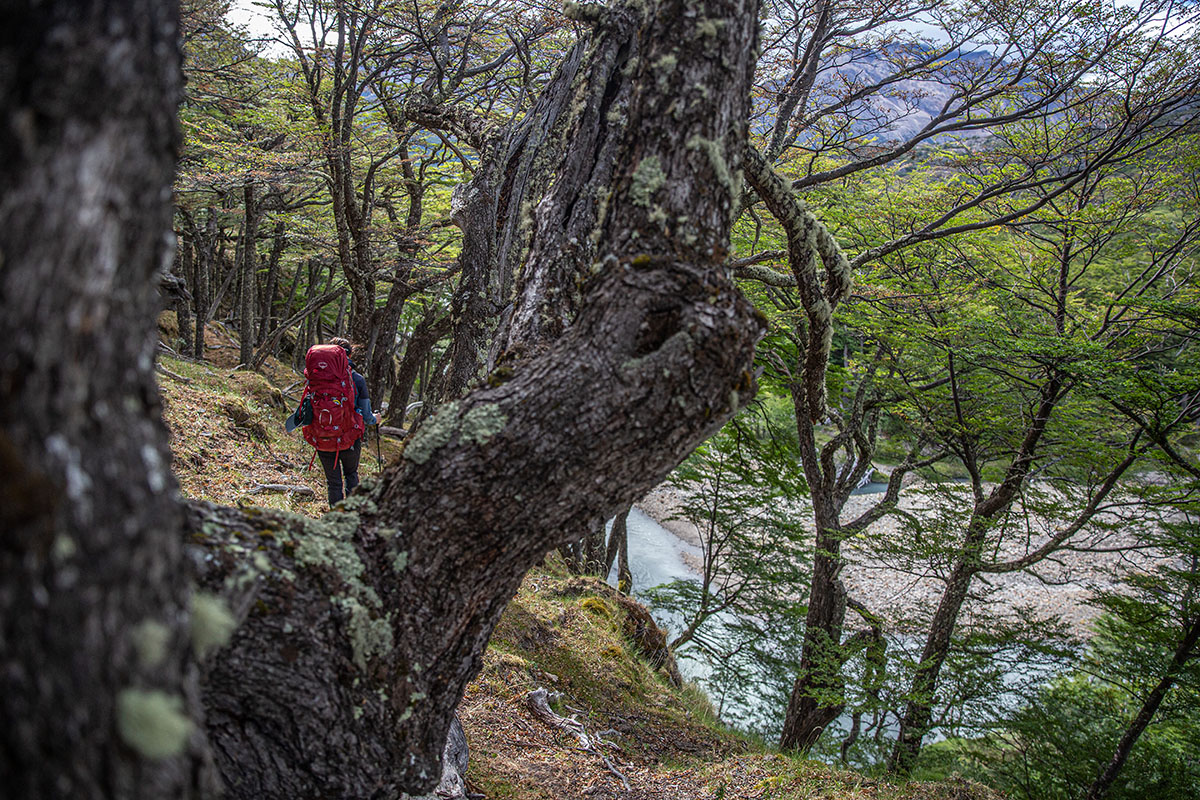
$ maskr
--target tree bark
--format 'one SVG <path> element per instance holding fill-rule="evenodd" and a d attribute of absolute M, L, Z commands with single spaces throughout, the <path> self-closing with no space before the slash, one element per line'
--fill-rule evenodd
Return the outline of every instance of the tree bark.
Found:
<path fill-rule="evenodd" d="M 915 765 L 924 737 L 931 727 L 934 696 L 940 671 L 949 653 L 952 634 L 972 580 L 976 572 L 969 557 L 963 556 L 956 561 L 941 600 L 932 620 L 920 661 L 913 679 L 906 708 L 889 762 L 889 770 L 897 774 L 908 776 Z M 976 521 L 975 530 L 967 535 L 978 544 L 982 542 L 984 526 Z"/>
<path fill-rule="evenodd" d="M 216 242 L 219 231 L 217 226 L 216 209 L 210 206 L 207 210 L 207 216 L 203 238 L 198 237 L 199 247 L 197 254 L 197 278 L 195 290 L 195 312 L 194 357 L 202 361 L 205 357 L 205 328 L 210 316 L 210 295 L 216 261 Z"/>
<path fill-rule="evenodd" d="M 530 114 L 501 134 L 482 139 L 481 166 L 459 192 L 455 221 L 464 231 L 460 281 L 451 312 L 455 325 L 450 347 L 450 366 L 437 395 L 451 399 L 505 358 L 513 358 L 561 334 L 577 312 L 580 296 L 577 286 L 594 260 L 595 246 L 592 235 L 611 180 L 632 86 L 613 77 L 634 56 L 638 41 L 613 39 L 592 42 L 586 70 L 581 70 L 585 48 L 577 45 L 566 55 L 550 85 Z M 519 258 L 528 248 L 530 259 L 554 267 L 536 271 L 518 270 Z M 516 302 L 497 330 L 499 313 L 513 294 L 515 285 Z M 441 114 L 462 128 L 461 115 Z M 556 202 L 556 191 L 571 197 L 571 202 Z M 537 202 L 556 178 L 557 182 L 543 202 Z M 437 115 L 427 111 L 423 118 L 436 121 Z"/>
<path fill-rule="evenodd" d="M 1038 402 L 1031 411 L 1029 424 L 1002 481 L 984 497 L 978 470 L 968 461 L 977 499 L 969 520 L 942 597 L 927 634 L 920 664 L 914 676 L 897 739 L 888 763 L 890 772 L 907 777 L 915 765 L 924 737 L 930 731 L 934 697 L 941 668 L 948 655 L 953 632 L 973 579 L 982 570 L 981 557 L 989 529 L 1013 504 L 1032 467 L 1047 426 L 1064 393 L 1065 378 L 1052 372 L 1040 389 Z M 1118 470 L 1122 473 L 1131 461 L 1126 461 Z"/>
<path fill-rule="evenodd" d="M 630 594 L 632 590 L 632 577 L 629 560 L 628 547 L 628 532 L 627 525 L 628 515 L 631 507 L 627 507 L 614 518 L 612 534 L 616 542 L 618 573 L 618 590 L 625 594 Z"/>
<path fill-rule="evenodd" d="M 807 751 L 814 745 L 824 730 L 844 709 L 842 668 L 844 661 L 841 645 L 841 638 L 846 609 L 845 594 L 839 575 L 844 563 L 840 555 L 841 538 L 836 521 L 818 518 L 818 531 L 800 666 L 790 697 L 780 742 L 781 748 Z"/>
<path fill-rule="evenodd" d="M 607 572 L 605 561 L 606 549 L 606 521 L 601 521 L 600 525 L 588 531 L 582 542 L 582 574 L 589 574 L 606 578 Z"/>
<path fill-rule="evenodd" d="M 393 281 L 383 308 L 377 310 L 377 317 L 372 329 L 372 340 L 368 345 L 363 364 L 363 368 L 367 370 L 366 378 L 368 386 L 368 393 L 375 403 L 379 404 L 391 382 L 393 375 L 397 333 L 404 309 L 406 301 L 415 291 L 405 280 Z"/>
<path fill-rule="evenodd" d="M 237 235 L 233 262 L 226 267 L 224 242 L 220 241 L 213 263 L 213 276 L 215 280 L 221 273 L 221 269 L 225 269 L 225 275 L 210 300 L 207 321 L 211 322 L 221 310 L 222 303 L 226 294 L 241 276 L 242 256 L 244 241 L 243 227 L 239 226 Z M 222 235 L 220 228 L 216 232 L 219 239 Z M 225 319 L 230 319 L 235 315 L 231 312 Z"/>
<path fill-rule="evenodd" d="M 190 355 L 192 322 L 191 317 L 192 296 L 189 288 L 194 284 L 194 250 L 187 240 L 183 239 L 177 248 L 173 270 L 179 283 L 178 292 L 173 299 L 172 304 L 175 310 L 178 334 L 177 341 L 171 344 L 179 346 L 181 355 Z"/>
<path fill-rule="evenodd" d="M 258 342 L 265 342 L 271 330 L 271 323 L 275 306 L 275 297 L 278 285 L 281 257 L 286 244 L 285 233 L 286 229 L 285 222 L 281 219 L 276 222 L 273 234 L 273 243 L 268 264 L 268 273 L 261 306 L 261 323 L 258 336 Z"/>
<path fill-rule="evenodd" d="M 179 142 L 174 113 L 181 89 L 176 8 L 159 0 L 98 1 L 47 0 L 6 4 L 0 27 L 0 201 L 0 342 L 0 472 L 0 684 L 0 769 L 7 797 L 86 798 L 195 797 L 214 788 L 212 772 L 205 768 L 194 669 L 189 660 L 187 567 L 183 559 L 182 522 L 154 377 L 157 272 L 170 256 L 170 189 Z"/>
<path fill-rule="evenodd" d="M 844 562 L 840 549 L 843 536 L 839 515 L 850 490 L 830 460 L 835 450 L 818 451 L 812 427 L 826 417 L 826 377 L 833 327 L 833 312 L 848 294 L 852 280 L 845 257 L 829 232 L 792 192 L 790 187 L 754 148 L 746 148 L 747 180 L 784 228 L 787 236 L 789 264 L 805 313 L 801 336 L 803 345 L 791 389 L 803 465 L 812 493 L 813 515 L 816 529 L 812 576 L 799 671 L 791 693 L 780 741 L 782 748 L 808 751 L 844 707 L 844 680 L 842 670 L 846 656 L 841 640 L 846 607 L 845 591 L 839 578 Z"/>
<path fill-rule="evenodd" d="M 421 370 L 426 364 L 432 348 L 451 331 L 450 317 L 439 308 L 432 307 L 411 334 L 399 367 L 389 400 L 387 424 L 398 428 L 403 426 L 407 407 L 415 383 Z"/>

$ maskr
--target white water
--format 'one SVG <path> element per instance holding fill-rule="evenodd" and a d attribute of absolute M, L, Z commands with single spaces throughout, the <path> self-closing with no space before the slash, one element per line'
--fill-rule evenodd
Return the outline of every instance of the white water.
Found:
<path fill-rule="evenodd" d="M 659 525 L 656 521 L 635 507 L 630 512 L 627 519 L 629 562 L 633 580 L 632 592 L 639 594 L 652 587 L 678 580 L 699 580 L 699 575 L 687 566 L 683 559 L 683 554 L 688 553 L 700 559 L 701 553 L 700 548 L 685 542 Z M 615 564 L 608 577 L 609 583 L 615 586 L 618 577 Z"/>
<path fill-rule="evenodd" d="M 700 581 L 700 575 L 684 561 L 683 554 L 689 554 L 698 560 L 702 558 L 702 548 L 684 541 L 661 526 L 652 518 L 635 508 L 627 518 L 628 546 L 633 595 L 643 599 L 648 589 L 678 580 Z M 761 699 L 748 705 L 726 698 L 711 697 L 721 716 L 727 711 L 736 719 L 760 721 L 766 707 Z M 688 657 L 686 653 L 681 653 L 676 662 L 683 677 L 706 687 L 713 671 L 709 663 L 703 658 Z M 667 631 L 669 640 L 683 631 L 684 621 L 676 614 L 650 606 L 653 618 Z M 719 638 L 721 629 L 736 620 L 730 613 L 722 612 L 709 619 L 710 636 Z M 617 586 L 617 569 L 615 564 L 608 577 L 610 585 Z"/>

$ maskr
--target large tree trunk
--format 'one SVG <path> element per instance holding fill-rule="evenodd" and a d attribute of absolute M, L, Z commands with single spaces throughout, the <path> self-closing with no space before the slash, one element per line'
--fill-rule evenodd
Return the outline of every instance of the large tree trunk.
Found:
<path fill-rule="evenodd" d="M 458 259 L 460 280 L 451 302 L 452 337 L 448 352 L 449 365 L 437 389 L 437 399 L 441 401 L 458 398 L 481 377 L 486 361 L 493 316 L 496 310 L 489 300 L 487 286 L 495 267 L 495 225 L 497 217 L 497 202 L 496 175 L 500 166 L 494 153 L 483 153 L 478 168 L 468 183 L 455 189 L 454 198 L 463 204 L 454 209 L 453 220 L 463 231 L 462 249 Z"/>
<path fill-rule="evenodd" d="M 845 659 L 841 645 L 841 639 L 846 609 L 846 594 L 839 576 L 844 563 L 840 555 L 841 538 L 836 520 L 816 514 L 818 527 L 811 585 L 799 671 L 793 686 L 779 745 L 785 749 L 795 749 L 805 752 L 813 746 L 825 729 L 844 709 L 844 681 L 842 670 Z"/>
<path fill-rule="evenodd" d="M 747 181 L 781 223 L 787 235 L 789 265 L 805 312 L 802 337 L 803 345 L 791 386 L 803 468 L 811 489 L 815 530 L 813 569 L 799 671 L 791 693 L 781 737 L 781 748 L 807 751 L 845 707 L 843 670 L 847 651 L 841 641 L 847 597 L 839 576 L 845 563 L 840 551 L 843 535 L 839 518 L 851 488 L 832 462 L 835 450 L 818 448 L 812 428 L 826 417 L 826 380 L 835 308 L 848 295 L 852 277 L 846 259 L 830 233 L 793 193 L 789 185 L 754 148 L 746 148 Z"/>
<path fill-rule="evenodd" d="M 894 748 L 889 760 L 889 770 L 906 777 L 915 765 L 924 737 L 931 729 L 934 698 L 940 672 L 949 653 L 952 636 L 961 609 L 976 571 L 972 558 L 962 556 L 956 561 L 941 600 L 932 620 L 919 665 L 914 676 Z M 980 532 L 978 539 L 982 540 L 982 525 L 975 525 Z"/>
<path fill-rule="evenodd" d="M 368 386 L 368 393 L 376 407 L 380 405 L 386 389 L 390 385 L 394 371 L 394 359 L 397 333 L 406 301 L 415 291 L 406 280 L 394 280 L 391 286 L 383 309 L 377 309 L 376 320 L 372 327 L 372 337 L 366 348 L 362 369 L 366 370 L 365 378 Z"/>
<path fill-rule="evenodd" d="M 205 778 L 193 668 L 189 663 L 188 585 L 181 538 L 182 522 L 153 373 L 157 274 L 170 257 L 170 189 L 179 139 L 174 114 L 181 87 L 176 8 L 160 0 L 44 0 L 6 4 L 0 22 L 0 267 L 0 421 L 0 678 L 0 774 L 5 796 L 17 798 L 173 798 L 198 796 Z"/>
<path fill-rule="evenodd" d="M 432 307 L 410 335 L 402 360 L 397 370 L 395 381 L 389 400 L 387 424 L 400 428 L 405 420 L 407 406 L 420 370 L 427 363 L 429 354 L 438 341 L 447 335 L 452 328 L 449 316 L 438 308 Z"/>

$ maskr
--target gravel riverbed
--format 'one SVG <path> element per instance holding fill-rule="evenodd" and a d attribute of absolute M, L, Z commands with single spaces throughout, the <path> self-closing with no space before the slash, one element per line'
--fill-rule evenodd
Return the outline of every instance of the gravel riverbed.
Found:
<path fill-rule="evenodd" d="M 1074 548 L 1061 550 L 1031 570 L 977 576 L 960 621 L 967 622 L 981 615 L 1014 618 L 1021 612 L 1038 620 L 1061 620 L 1073 636 L 1085 638 L 1099 610 L 1089 602 L 1098 588 L 1113 588 L 1122 572 L 1143 569 L 1154 561 L 1153 556 L 1128 550 L 1137 542 L 1137 526 L 1132 524 L 1093 531 L 1085 530 L 1073 538 Z M 905 621 L 927 619 L 937 607 L 944 584 L 937 569 L 925 564 L 906 565 L 901 557 L 889 554 L 888 545 L 918 536 L 892 515 L 874 523 L 864 533 L 846 542 L 844 549 L 847 564 L 841 577 L 850 595 L 889 621 L 890 626 L 907 627 Z M 697 526 L 679 517 L 683 495 L 679 489 L 665 484 L 651 491 L 636 506 L 674 535 L 695 546 L 703 545 Z M 1043 542 L 1063 522 L 1027 515 L 1021 517 L 1019 531 L 1005 536 L 1003 544 L 987 555 L 993 562 L 1017 559 Z M 924 518 L 948 499 L 924 492 L 919 485 L 906 489 L 898 508 L 903 512 Z M 852 495 L 842 514 L 843 522 L 855 519 L 879 501 L 880 494 Z M 691 557 L 690 566 L 699 572 L 699 558 Z M 805 508 L 796 511 L 807 516 Z"/>

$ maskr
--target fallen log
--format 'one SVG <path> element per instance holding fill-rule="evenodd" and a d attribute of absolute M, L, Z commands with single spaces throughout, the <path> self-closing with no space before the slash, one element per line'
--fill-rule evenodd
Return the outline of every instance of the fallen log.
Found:
<path fill-rule="evenodd" d="M 155 370 L 159 373 L 185 384 L 189 384 L 192 382 L 190 378 L 180 375 L 156 363 L 155 366 Z"/>
<path fill-rule="evenodd" d="M 302 496 L 314 496 L 315 492 L 311 487 L 280 484 L 263 484 L 259 483 L 253 488 L 249 490 L 249 493 L 254 494 L 266 492 L 284 492 Z"/>

